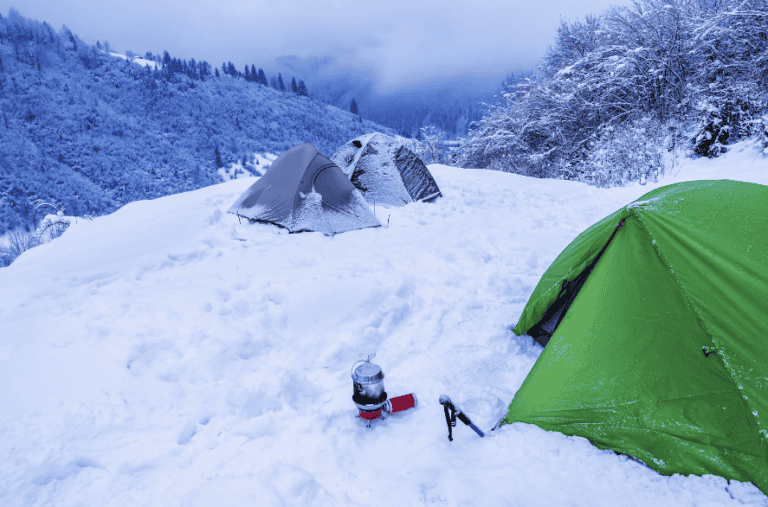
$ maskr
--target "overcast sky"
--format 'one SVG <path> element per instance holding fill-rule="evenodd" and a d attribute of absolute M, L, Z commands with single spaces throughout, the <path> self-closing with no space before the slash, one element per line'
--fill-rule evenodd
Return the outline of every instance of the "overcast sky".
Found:
<path fill-rule="evenodd" d="M 628 0 L 474 0 L 452 1 L 418 0 L 387 0 L 379 2 L 328 0 L 321 2 L 310 0 L 164 0 L 0 0 L 0 12 L 6 15 L 10 7 L 17 9 L 23 17 L 49 22 L 57 31 L 64 23 L 85 42 L 108 41 L 116 50 L 161 53 L 164 49 L 178 58 L 204 60 L 217 67 L 224 61 L 232 61 L 240 70 L 246 63 L 265 67 L 276 58 L 293 54 L 302 58 L 332 56 L 343 65 L 370 73 L 383 87 L 390 89 L 425 80 L 462 75 L 501 77 L 513 70 L 533 68 L 551 43 L 560 19 L 577 20 L 590 13 L 599 14 L 611 5 L 628 4 Z"/>

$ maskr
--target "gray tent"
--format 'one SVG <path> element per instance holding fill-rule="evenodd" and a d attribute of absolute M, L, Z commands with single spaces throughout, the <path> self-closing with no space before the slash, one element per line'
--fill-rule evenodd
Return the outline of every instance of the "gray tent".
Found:
<path fill-rule="evenodd" d="M 371 211 L 364 199 L 337 165 L 324 156 L 311 144 L 303 143 L 284 152 L 271 165 L 266 174 L 244 192 L 227 212 L 255 221 L 268 222 L 287 228 L 290 232 L 317 231 L 330 235 L 351 230 L 381 225 Z"/>
<path fill-rule="evenodd" d="M 338 164 L 367 201 L 392 206 L 401 206 L 416 201 L 430 202 L 442 195 L 435 181 L 427 168 L 418 156 L 396 139 L 380 133 L 371 133 L 354 139 L 338 149 L 331 159 Z"/>

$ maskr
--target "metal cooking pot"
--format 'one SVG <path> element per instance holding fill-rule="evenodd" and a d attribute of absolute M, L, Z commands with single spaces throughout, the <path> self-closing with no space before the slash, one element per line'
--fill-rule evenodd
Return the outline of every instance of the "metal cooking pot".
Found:
<path fill-rule="evenodd" d="M 368 412 L 379 410 L 386 404 L 387 396 L 383 382 L 384 374 L 380 366 L 369 361 L 376 355 L 372 354 L 365 360 L 360 360 L 353 364 L 351 371 L 351 375 L 353 380 L 353 401 L 360 410 Z"/>

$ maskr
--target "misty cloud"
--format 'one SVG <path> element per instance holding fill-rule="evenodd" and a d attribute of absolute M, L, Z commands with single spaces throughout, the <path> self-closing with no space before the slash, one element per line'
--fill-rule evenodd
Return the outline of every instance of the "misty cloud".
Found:
<path fill-rule="evenodd" d="M 266 68 L 289 68 L 294 57 L 297 70 L 313 60 L 319 65 L 313 72 L 318 76 L 343 70 L 386 89 L 458 75 L 486 76 L 498 80 L 514 69 L 532 68 L 538 63 L 553 39 L 560 18 L 573 19 L 600 12 L 612 4 L 627 3 L 607 0 L 543 1 L 538 2 L 477 0 L 470 2 L 391 0 L 387 2 L 365 3 L 349 0 L 334 0 L 320 3 L 307 0 L 286 0 L 279 2 L 260 0 L 235 0 L 215 3 L 198 0 L 171 0 L 161 3 L 150 0 L 69 0 L 37 0 L 26 5 L 0 0 L 0 12 L 14 6 L 23 16 L 48 22 L 58 29 L 64 23 L 87 42 L 108 41 L 119 51 L 132 50 L 136 53 L 169 51 L 173 56 L 206 60 L 215 66 L 230 60 L 240 69 L 249 63 Z"/>

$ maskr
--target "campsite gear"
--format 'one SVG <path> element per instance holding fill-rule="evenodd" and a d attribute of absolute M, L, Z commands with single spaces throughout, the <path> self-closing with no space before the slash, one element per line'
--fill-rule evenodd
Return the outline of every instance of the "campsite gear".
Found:
<path fill-rule="evenodd" d="M 371 133 L 356 138 L 339 148 L 331 158 L 342 170 L 369 203 L 376 203 L 391 206 L 401 206 L 415 201 L 432 202 L 442 195 L 433 177 L 419 157 L 398 140 L 380 133 Z"/>
<path fill-rule="evenodd" d="M 518 335 L 529 334 L 547 345 L 510 404 L 503 423 L 526 422 L 544 429 L 587 438 L 596 446 L 632 456 L 662 474 L 713 475 L 754 484 L 768 494 L 768 232 L 768 186 L 726 180 L 685 182 L 657 188 L 585 230 L 562 252 L 542 276 L 513 331 Z"/>
<path fill-rule="evenodd" d="M 387 413 L 395 413 L 414 408 L 417 404 L 417 399 L 414 393 L 411 393 L 388 399 L 385 404 L 384 409 Z"/>
<path fill-rule="evenodd" d="M 440 404 L 444 406 L 444 411 L 448 429 L 448 437 L 449 441 L 453 441 L 452 432 L 452 428 L 456 426 L 456 420 L 457 416 L 464 424 L 470 426 L 480 437 L 484 437 L 484 433 L 476 426 L 471 421 L 467 415 L 463 412 L 461 408 L 455 406 L 447 395 L 442 394 L 439 399 Z"/>
<path fill-rule="evenodd" d="M 381 225 L 369 208 L 363 197 L 339 168 L 309 143 L 303 143 L 284 152 L 273 162 L 266 174 L 244 192 L 230 208 L 228 212 L 253 221 L 272 223 L 285 228 L 291 232 L 316 231 L 331 235 L 351 230 Z"/>
<path fill-rule="evenodd" d="M 370 362 L 376 355 L 375 353 L 368 356 L 367 360 L 360 360 L 354 363 L 351 370 L 351 374 L 353 381 L 353 401 L 360 410 L 369 412 L 380 409 L 384 406 L 387 396 L 383 382 L 384 374 L 380 366 Z"/>
<path fill-rule="evenodd" d="M 351 374 L 353 381 L 353 401 L 359 410 L 360 417 L 367 421 L 369 428 L 371 421 L 382 416 L 382 411 L 389 413 L 395 413 L 410 409 L 416 406 L 417 400 L 414 394 L 409 394 L 388 399 L 383 382 L 384 374 L 380 366 L 370 362 L 375 353 L 368 356 L 367 360 L 360 360 L 354 363 L 351 369 Z"/>

